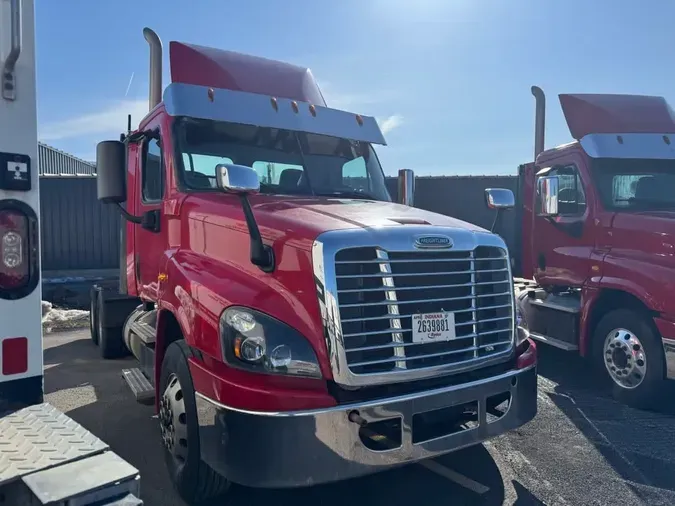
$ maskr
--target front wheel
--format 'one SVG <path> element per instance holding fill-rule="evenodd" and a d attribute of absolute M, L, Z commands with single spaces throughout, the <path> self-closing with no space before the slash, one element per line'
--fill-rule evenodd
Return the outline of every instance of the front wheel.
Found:
<path fill-rule="evenodd" d="M 648 316 L 630 309 L 619 309 L 607 313 L 599 322 L 593 337 L 594 355 L 598 367 L 611 380 L 613 396 L 620 402 L 639 408 L 653 408 L 659 403 L 665 376 L 665 359 L 661 339 Z"/>
<path fill-rule="evenodd" d="M 197 504 L 224 494 L 229 489 L 229 482 L 218 474 L 214 470 L 201 460 L 199 433 L 194 389 L 187 361 L 188 347 L 184 341 L 177 341 L 170 344 L 163 359 L 159 391 L 161 395 L 159 417 L 162 440 L 164 445 L 165 461 L 172 481 L 180 496 L 189 504 Z"/>

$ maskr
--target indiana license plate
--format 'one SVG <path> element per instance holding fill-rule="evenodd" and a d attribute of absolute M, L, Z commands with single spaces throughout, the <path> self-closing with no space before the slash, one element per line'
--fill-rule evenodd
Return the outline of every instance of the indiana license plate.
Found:
<path fill-rule="evenodd" d="M 452 340 L 456 338 L 455 323 L 454 313 L 450 312 L 436 312 L 438 313 L 417 314 L 413 315 L 412 319 L 413 343 L 426 343 L 448 341 Z"/>

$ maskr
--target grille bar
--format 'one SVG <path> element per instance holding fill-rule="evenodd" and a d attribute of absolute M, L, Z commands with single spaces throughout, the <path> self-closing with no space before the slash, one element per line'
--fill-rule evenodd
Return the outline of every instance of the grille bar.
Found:
<path fill-rule="evenodd" d="M 422 263 L 429 262 L 431 263 L 439 261 L 435 258 L 431 259 L 417 259 L 413 260 L 405 259 L 390 259 L 389 263 Z M 335 262 L 336 265 L 363 264 L 368 264 L 379 263 L 378 261 L 368 260 L 363 261 L 357 260 L 339 260 Z M 465 262 L 469 261 L 469 256 L 461 258 L 448 258 L 443 260 L 443 262 Z M 476 261 L 488 261 L 498 259 L 506 259 L 506 256 L 502 256 L 497 258 L 483 259 L 476 259 Z"/>
<path fill-rule="evenodd" d="M 359 348 L 350 348 L 347 353 L 359 351 L 363 351 L 381 349 L 387 349 L 398 346 L 417 346 L 417 343 L 396 343 L 392 344 L 380 345 L 374 346 L 370 346 Z M 493 331 L 484 332 L 479 335 L 473 333 L 462 337 L 464 339 L 486 336 L 492 334 L 509 332 L 505 330 L 497 330 Z"/>
<path fill-rule="evenodd" d="M 360 319 L 355 319 L 343 320 L 343 322 L 358 321 L 369 321 L 385 319 L 392 318 L 400 319 L 400 315 L 396 315 L 394 316 L 382 316 L 372 317 Z M 501 304 L 503 305 L 490 306 L 478 309 L 479 311 L 497 309 L 505 308 L 509 308 L 512 306 L 509 304 Z M 456 311 L 454 313 L 473 312 L 475 311 L 474 307 L 469 309 L 465 309 Z M 355 334 L 342 334 L 346 337 L 350 335 L 367 335 L 367 333 L 359 333 Z M 476 319 L 474 315 L 474 320 Z"/>
<path fill-rule="evenodd" d="M 492 269 L 480 270 L 470 269 L 472 270 L 460 271 L 436 272 L 405 273 L 396 275 L 397 277 L 416 276 L 427 276 L 450 275 L 477 274 L 481 273 L 502 272 L 507 272 L 509 269 Z M 339 276 L 342 278 L 356 278 L 379 277 L 385 277 L 390 273 L 379 273 L 381 274 L 353 275 L 347 275 Z"/>
<path fill-rule="evenodd" d="M 340 249 L 335 256 L 336 293 L 347 367 L 355 375 L 433 368 L 443 365 L 466 366 L 509 354 L 513 346 L 513 301 L 508 256 L 503 248 L 482 246 L 470 251 L 416 251 L 394 252 L 372 247 Z M 452 312 L 455 320 L 455 338 L 447 341 L 413 342 L 413 315 L 439 312 Z"/>
<path fill-rule="evenodd" d="M 465 300 L 471 300 L 476 298 L 489 297 L 495 296 L 494 294 L 476 295 L 472 295 L 462 297 L 450 298 L 424 299 L 400 302 L 403 304 L 412 304 L 434 302 L 454 301 Z M 360 303 L 352 304 L 341 304 L 340 307 L 359 307 L 364 305 L 369 306 L 373 306 L 385 304 L 389 302 L 374 302 L 372 303 L 358 304 Z M 464 285 L 451 285 L 454 287 L 468 287 L 470 284 Z M 510 292 L 504 292 L 504 295 L 510 296 Z M 486 285 L 490 285 L 494 286 L 493 282 Z M 505 281 L 502 283 L 506 283 L 509 281 Z M 429 287 L 424 287 L 424 288 L 429 289 Z M 418 289 L 423 289 L 421 288 L 415 288 Z"/>
<path fill-rule="evenodd" d="M 443 357 L 448 355 L 452 355 L 460 353 L 465 353 L 466 351 L 475 351 L 482 349 L 499 345 L 507 345 L 512 342 L 509 340 L 489 345 L 483 345 L 478 347 L 474 350 L 474 347 L 469 348 L 465 348 L 461 350 L 455 350 L 444 352 L 409 357 L 405 360 L 419 360 L 423 359 Z M 384 360 L 361 362 L 350 364 L 351 367 L 356 367 L 370 365 L 389 363 L 399 360 L 395 359 L 382 359 Z M 475 360 L 478 357 L 474 357 Z"/>

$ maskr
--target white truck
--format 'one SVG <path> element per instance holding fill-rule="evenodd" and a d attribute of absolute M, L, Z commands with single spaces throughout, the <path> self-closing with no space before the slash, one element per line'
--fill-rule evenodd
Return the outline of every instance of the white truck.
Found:
<path fill-rule="evenodd" d="M 34 0 L 0 0 L 0 325 L 0 504 L 11 506 L 58 505 L 115 505 L 133 506 L 142 505 L 139 495 L 140 481 L 138 470 L 113 453 L 103 441 L 43 400 L 43 341 L 41 321 L 41 301 L 39 229 L 39 187 L 38 180 Z"/>

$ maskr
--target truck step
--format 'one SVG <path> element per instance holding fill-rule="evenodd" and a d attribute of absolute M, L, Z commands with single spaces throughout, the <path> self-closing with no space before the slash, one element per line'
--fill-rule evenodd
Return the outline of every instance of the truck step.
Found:
<path fill-rule="evenodd" d="M 110 451 L 99 454 L 24 476 L 22 480 L 41 505 L 59 505 L 66 504 L 74 506 L 100 504 L 143 504 L 138 502 L 118 502 L 130 495 L 136 499 L 140 494 L 140 479 L 138 470 Z"/>
<path fill-rule="evenodd" d="M 130 326 L 130 330 L 134 333 L 146 344 L 151 344 L 155 343 L 156 339 L 155 329 L 149 324 L 142 321 L 135 321 Z"/>
<path fill-rule="evenodd" d="M 136 401 L 142 404 L 150 404 L 154 402 L 155 394 L 155 390 L 153 386 L 143 373 L 140 368 L 134 368 L 130 369 L 124 369 L 122 372 L 123 377 L 134 395 Z"/>
<path fill-rule="evenodd" d="M 578 345 L 571 343 L 533 332 L 529 332 L 529 337 L 535 340 L 566 351 L 574 351 L 578 350 Z"/>

